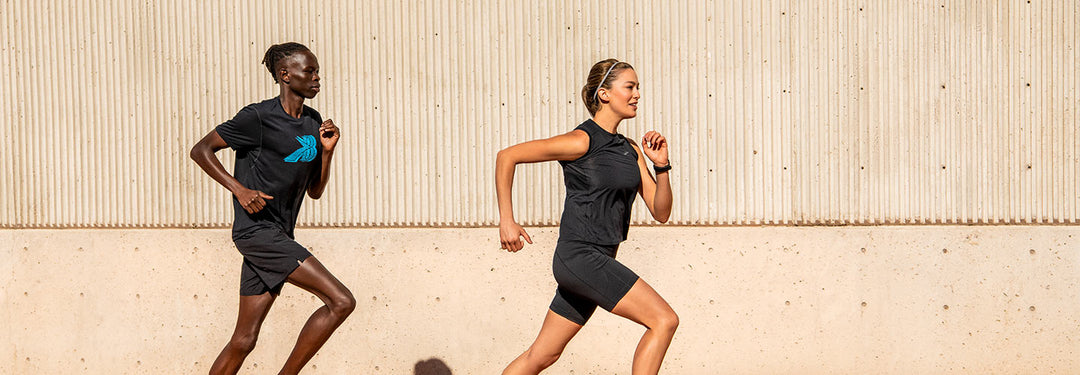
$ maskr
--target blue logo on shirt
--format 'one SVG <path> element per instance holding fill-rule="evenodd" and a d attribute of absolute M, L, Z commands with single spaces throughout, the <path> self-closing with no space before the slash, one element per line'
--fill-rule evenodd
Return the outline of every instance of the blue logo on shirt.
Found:
<path fill-rule="evenodd" d="M 302 146 L 284 159 L 287 162 L 309 162 L 313 160 L 317 154 L 316 139 L 313 135 L 305 135 L 301 136 L 297 136 L 296 139 Z"/>

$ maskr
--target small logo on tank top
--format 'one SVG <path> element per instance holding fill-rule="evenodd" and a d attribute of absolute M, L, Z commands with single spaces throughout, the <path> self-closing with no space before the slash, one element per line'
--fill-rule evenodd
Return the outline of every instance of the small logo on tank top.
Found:
<path fill-rule="evenodd" d="M 297 136 L 296 139 L 301 145 L 301 147 L 289 155 L 283 160 L 286 162 L 311 162 L 317 154 L 316 141 L 315 137 L 311 135 L 304 135 L 302 136 Z"/>

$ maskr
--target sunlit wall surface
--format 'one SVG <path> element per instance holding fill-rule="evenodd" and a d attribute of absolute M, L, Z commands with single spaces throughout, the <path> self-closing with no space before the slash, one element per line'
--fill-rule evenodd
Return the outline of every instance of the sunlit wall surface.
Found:
<path fill-rule="evenodd" d="M 625 122 L 619 130 L 635 140 L 652 128 L 666 134 L 671 144 L 675 198 L 673 223 L 692 225 L 939 223 L 1073 223 L 1077 221 L 1080 144 L 1077 111 L 1080 4 L 1074 1 L 733 1 L 508 1 L 106 1 L 0 0 L 0 66 L 6 67 L 0 97 L 0 227 L 216 227 L 231 224 L 231 196 L 188 159 L 187 152 L 198 139 L 249 103 L 275 96 L 278 90 L 259 61 L 269 44 L 296 40 L 311 47 L 321 62 L 324 92 L 307 103 L 338 123 L 343 134 L 328 191 L 321 201 L 306 201 L 300 224 L 314 226 L 472 226 L 497 224 L 493 173 L 496 151 L 513 144 L 569 131 L 588 117 L 579 95 L 589 66 L 609 56 L 633 63 L 641 79 L 643 95 L 638 118 Z M 556 163 L 519 166 L 514 192 L 519 223 L 556 224 L 562 207 L 561 171 Z M 637 204 L 635 221 L 649 223 L 643 204 Z M 218 153 L 231 170 L 232 151 Z"/>

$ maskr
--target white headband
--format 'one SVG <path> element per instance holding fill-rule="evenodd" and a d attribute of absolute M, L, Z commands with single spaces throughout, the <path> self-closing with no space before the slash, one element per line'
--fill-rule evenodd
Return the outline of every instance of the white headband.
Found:
<path fill-rule="evenodd" d="M 604 75 L 598 86 L 594 92 L 594 98 L 595 96 L 598 100 L 598 92 L 599 90 L 602 86 L 608 76 L 615 66 L 623 62 L 619 61 L 616 61 L 615 63 L 611 65 Z"/>

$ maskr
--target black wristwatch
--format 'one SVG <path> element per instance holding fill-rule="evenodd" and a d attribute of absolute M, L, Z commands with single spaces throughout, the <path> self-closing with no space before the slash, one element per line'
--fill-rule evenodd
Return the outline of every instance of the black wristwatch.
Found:
<path fill-rule="evenodd" d="M 654 170 L 657 174 L 670 171 L 672 168 L 670 161 L 668 164 L 662 167 L 657 167 L 654 163 L 653 168 Z"/>

